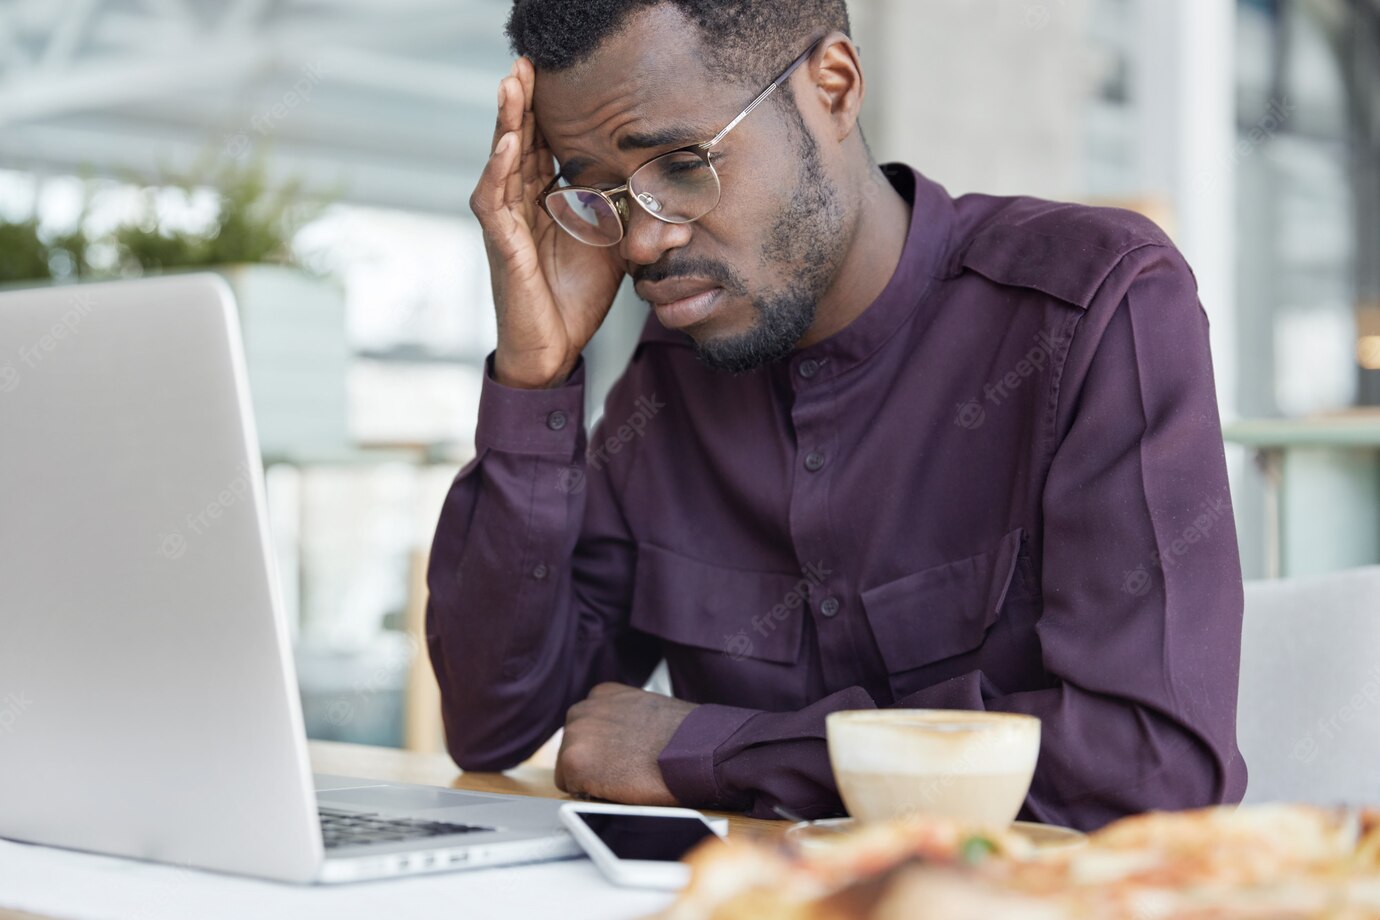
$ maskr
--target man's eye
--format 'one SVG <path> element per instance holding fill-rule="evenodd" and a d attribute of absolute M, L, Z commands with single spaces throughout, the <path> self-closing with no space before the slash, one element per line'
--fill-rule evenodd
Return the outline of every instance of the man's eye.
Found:
<path fill-rule="evenodd" d="M 665 177 L 681 179 L 703 172 L 708 168 L 708 164 L 717 163 L 721 158 L 721 154 L 711 153 L 708 157 L 708 161 L 692 156 L 678 157 L 670 160 L 663 165 L 662 173 Z"/>
<path fill-rule="evenodd" d="M 706 168 L 706 163 L 698 159 L 688 160 L 677 161 L 669 164 L 666 170 L 667 175 L 678 176 L 697 172 Z"/>

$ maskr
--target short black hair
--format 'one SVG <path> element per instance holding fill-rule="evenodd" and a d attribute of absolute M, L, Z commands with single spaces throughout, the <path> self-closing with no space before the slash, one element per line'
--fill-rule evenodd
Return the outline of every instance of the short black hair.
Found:
<path fill-rule="evenodd" d="M 590 58 L 604 40 L 624 27 L 630 14 L 666 3 L 674 7 L 695 24 L 709 59 L 706 63 L 712 74 L 729 82 L 765 85 L 776 77 L 815 38 L 836 30 L 852 36 L 846 0 L 515 0 L 505 29 L 514 54 L 527 56 L 538 70 L 563 71 Z"/>

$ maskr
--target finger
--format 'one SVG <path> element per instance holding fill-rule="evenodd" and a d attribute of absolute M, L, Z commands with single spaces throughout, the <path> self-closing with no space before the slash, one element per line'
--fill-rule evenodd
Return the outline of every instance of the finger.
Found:
<path fill-rule="evenodd" d="M 486 230 L 492 231 L 501 229 L 497 224 L 501 214 L 507 214 L 505 203 L 507 177 L 515 169 L 518 152 L 517 136 L 509 131 L 499 139 L 491 156 L 486 164 L 479 181 L 471 197 L 471 208 Z"/>
<path fill-rule="evenodd" d="M 505 131 L 502 126 L 502 115 L 504 106 L 506 102 L 506 77 L 499 81 L 497 88 L 494 134 L 491 140 L 491 154 L 496 147 L 497 143 Z"/>
<path fill-rule="evenodd" d="M 515 61 L 513 73 L 518 79 L 523 91 L 523 111 L 529 111 L 533 109 L 535 86 L 535 71 L 534 66 L 529 58 L 522 56 Z"/>
<path fill-rule="evenodd" d="M 552 184 L 556 174 L 554 157 L 541 134 L 540 130 L 534 126 L 533 152 L 523 158 L 521 166 L 524 178 L 525 196 L 532 206 L 526 213 L 528 226 L 535 229 L 541 221 L 549 219 L 545 211 L 535 205 L 541 192 Z"/>
<path fill-rule="evenodd" d="M 628 686 L 614 682 L 604 682 L 593 687 L 588 695 L 588 699 L 594 699 L 616 695 L 630 689 Z"/>
<path fill-rule="evenodd" d="M 526 191 L 525 171 L 529 157 L 528 149 L 533 128 L 532 126 L 533 116 L 530 111 L 523 114 L 521 127 L 517 133 L 519 150 L 517 167 L 510 171 L 507 178 L 506 195 L 506 202 L 509 207 L 523 205 Z"/>
<path fill-rule="evenodd" d="M 521 193 L 526 200 L 524 210 L 530 223 L 534 216 L 535 198 L 554 179 L 553 157 L 536 123 L 534 107 L 535 95 L 535 69 L 529 58 L 523 56 L 518 58 L 514 70 L 522 89 L 523 105 L 521 180 Z"/>
<path fill-rule="evenodd" d="M 517 94 L 516 82 L 513 77 L 508 76 L 499 82 L 498 92 L 497 111 L 494 141 L 496 146 L 497 141 L 505 134 L 520 128 L 521 112 L 521 101 Z"/>
<path fill-rule="evenodd" d="M 558 751 L 553 772 L 553 781 L 556 787 L 560 790 L 568 793 L 564 772 L 565 736 L 563 735 Z"/>
<path fill-rule="evenodd" d="M 551 166 L 551 154 L 536 126 L 534 113 L 524 113 L 523 133 L 523 152 L 520 166 L 522 179 L 528 195 L 539 193 L 550 181 L 550 174 L 542 181 L 544 165 L 545 172 L 553 175 L 554 171 Z"/>
<path fill-rule="evenodd" d="M 535 116 L 530 112 L 524 112 L 522 135 L 522 160 L 520 165 L 523 182 L 529 185 L 535 179 L 537 172 L 536 156 L 538 152 L 539 143 L 538 132 L 535 125 Z"/>
<path fill-rule="evenodd" d="M 494 149 L 503 134 L 520 129 L 521 123 L 522 104 L 520 84 L 511 73 L 501 80 L 498 87 L 497 112 L 493 142 Z"/>
<path fill-rule="evenodd" d="M 567 730 L 562 737 L 553 774 L 553 780 L 558 789 L 574 798 L 587 798 L 587 785 L 577 757 L 570 744 L 571 732 Z"/>
<path fill-rule="evenodd" d="M 537 180 L 544 185 L 549 183 L 556 176 L 556 166 L 554 154 L 544 135 L 535 121 L 534 115 L 534 134 L 533 139 L 534 159 L 538 171 Z"/>

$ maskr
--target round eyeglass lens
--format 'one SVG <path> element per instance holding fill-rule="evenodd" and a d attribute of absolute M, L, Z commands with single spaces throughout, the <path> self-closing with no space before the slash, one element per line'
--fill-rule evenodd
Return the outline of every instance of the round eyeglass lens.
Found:
<path fill-rule="evenodd" d="M 716 171 L 704 158 L 687 151 L 677 151 L 655 159 L 641 167 L 629 180 L 629 191 L 642 207 L 659 219 L 671 223 L 687 223 L 701 218 L 716 206 L 720 197 L 720 184 Z"/>
<path fill-rule="evenodd" d="M 546 201 L 548 210 L 555 221 L 565 230 L 582 242 L 598 246 L 611 246 L 620 241 L 623 233 L 622 225 L 612 206 L 606 198 L 591 191 L 578 189 L 557 190 L 548 195 Z"/>

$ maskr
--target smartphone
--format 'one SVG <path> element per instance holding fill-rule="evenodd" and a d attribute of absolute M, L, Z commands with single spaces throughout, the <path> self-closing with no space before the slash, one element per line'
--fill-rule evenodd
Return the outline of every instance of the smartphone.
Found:
<path fill-rule="evenodd" d="M 610 881 L 621 886 L 674 890 L 684 887 L 689 881 L 689 867 L 680 860 L 703 841 L 720 838 L 727 833 L 727 820 L 711 821 L 692 809 L 629 806 L 597 803 L 573 802 L 562 806 L 559 813 L 562 822 L 596 865 Z"/>

